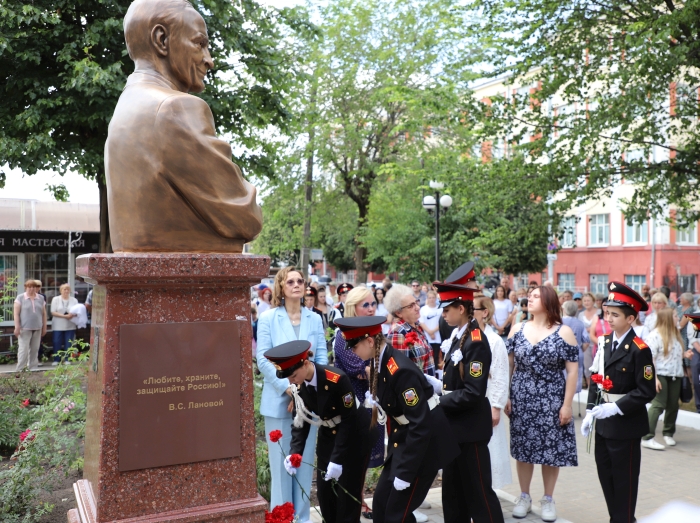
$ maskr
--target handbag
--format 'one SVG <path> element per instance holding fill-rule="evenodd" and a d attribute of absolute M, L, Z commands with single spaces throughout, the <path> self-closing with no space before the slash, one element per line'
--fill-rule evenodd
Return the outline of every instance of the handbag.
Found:
<path fill-rule="evenodd" d="M 685 403 L 689 403 L 692 398 L 692 387 L 691 380 L 686 376 L 682 377 L 680 398 L 681 402 Z"/>

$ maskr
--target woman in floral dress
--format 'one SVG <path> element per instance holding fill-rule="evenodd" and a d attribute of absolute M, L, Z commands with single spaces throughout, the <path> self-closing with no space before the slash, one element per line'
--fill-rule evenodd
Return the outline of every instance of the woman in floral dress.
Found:
<path fill-rule="evenodd" d="M 531 509 L 530 486 L 535 464 L 541 464 L 545 495 L 541 500 L 543 521 L 552 521 L 556 520 L 556 509 L 552 498 L 560 466 L 577 466 L 577 455 L 574 424 L 572 418 L 572 403 L 577 384 L 578 370 L 578 345 L 573 331 L 562 323 L 558 298 L 554 289 L 548 286 L 541 286 L 531 292 L 528 301 L 528 309 L 533 319 L 516 325 L 512 328 L 507 345 L 512 373 L 510 406 L 506 406 L 506 414 L 510 414 L 511 454 L 517 461 L 518 477 L 522 493 L 513 512 L 515 518 L 524 518 Z M 567 370 L 568 378 L 564 378 L 563 369 Z"/>

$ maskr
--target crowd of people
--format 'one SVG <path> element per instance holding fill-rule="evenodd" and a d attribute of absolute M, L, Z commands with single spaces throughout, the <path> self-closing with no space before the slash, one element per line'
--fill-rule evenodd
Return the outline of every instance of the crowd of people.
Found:
<path fill-rule="evenodd" d="M 682 378 L 693 375 L 697 403 L 700 342 L 697 327 L 700 323 L 691 294 L 679 296 L 679 309 L 671 305 L 668 289 L 642 289 L 641 295 L 621 283 L 611 282 L 609 296 L 557 290 L 547 284 L 511 290 L 505 277 L 490 293 L 478 287 L 472 264 L 467 262 L 443 282 L 399 284 L 386 279 L 381 286 L 340 284 L 335 304 L 327 287 L 308 282 L 293 267 L 279 271 L 271 288 L 259 285 L 252 309 L 258 311 L 256 361 L 264 377 L 262 411 L 267 429 L 281 431 L 283 451 L 270 441 L 272 507 L 292 500 L 301 522 L 309 520 L 309 502 L 302 492 L 310 488 L 314 452 L 318 459 L 319 501 L 325 521 L 358 521 L 360 513 L 378 521 L 426 521 L 419 510 L 438 469 L 442 467 L 444 516 L 447 521 L 504 521 L 494 490 L 511 483 L 511 457 L 516 460 L 517 479 L 522 492 L 512 516 L 523 519 L 531 509 L 530 486 L 536 464 L 541 466 L 545 494 L 540 502 L 543 521 L 556 520 L 554 492 L 560 467 L 578 466 L 572 403 L 576 393 L 588 388 L 589 401 L 582 429 L 585 436 L 594 431 L 599 476 L 612 522 L 633 521 L 641 454 L 629 448 L 664 449 L 654 438 L 659 416 L 665 411 L 662 434 L 666 445 L 673 445 Z M 330 401 L 351 402 L 366 413 L 347 422 L 342 416 L 323 416 L 317 375 L 331 376 L 332 383 L 344 383 Z M 362 499 L 365 472 L 384 464 L 371 510 L 347 499 Z M 347 441 L 337 453 L 343 422 L 366 441 L 349 454 Z M 445 421 L 451 429 L 442 435 L 439 452 L 431 447 L 434 427 Z M 325 488 L 329 479 L 338 480 L 344 490 Z M 625 480 L 616 477 L 624 464 L 631 473 Z M 293 454 L 301 454 L 302 466 L 289 465 Z M 369 418 L 372 431 L 363 425 Z"/>

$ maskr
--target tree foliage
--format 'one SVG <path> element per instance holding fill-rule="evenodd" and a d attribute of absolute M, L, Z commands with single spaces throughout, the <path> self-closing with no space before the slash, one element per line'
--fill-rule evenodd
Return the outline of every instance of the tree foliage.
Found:
<path fill-rule="evenodd" d="M 131 0 L 6 0 L 0 6 L 0 119 L 0 165 L 20 169 L 29 176 L 40 170 L 54 170 L 63 175 L 70 169 L 99 182 L 102 206 L 106 206 L 103 167 L 103 155 L 109 121 L 127 77 L 134 69 L 125 47 L 122 22 Z M 285 35 L 312 30 L 302 11 L 278 10 L 262 6 L 254 0 L 194 0 L 193 5 L 204 17 L 208 27 L 215 69 L 207 78 L 207 90 L 201 95 L 211 106 L 218 131 L 231 137 L 238 147 L 237 161 L 257 175 L 270 176 L 274 158 L 275 141 L 263 139 L 259 131 L 283 128 L 288 115 L 285 105 L 285 89 L 298 75 L 293 52 L 286 47 Z M 101 222 L 103 232 L 108 225 L 103 211 Z M 4 183 L 6 173 L 0 171 L 0 188 Z"/>
<path fill-rule="evenodd" d="M 470 4 L 476 17 L 471 30 L 484 41 L 486 63 L 491 64 L 492 76 L 509 75 L 509 93 L 491 98 L 491 106 L 475 107 L 473 115 L 485 138 L 514 146 L 524 155 L 523 175 L 536 178 L 549 194 L 566 193 L 566 206 L 607 195 L 622 180 L 634 183 L 636 191 L 626 210 L 627 217 L 641 222 L 650 213 L 668 216 L 667 205 L 677 205 L 681 222 L 698 219 L 700 145 L 697 124 L 700 113 L 698 90 L 700 84 L 700 2 L 599 0 L 578 0 L 567 2 L 552 0 L 479 0 Z"/>

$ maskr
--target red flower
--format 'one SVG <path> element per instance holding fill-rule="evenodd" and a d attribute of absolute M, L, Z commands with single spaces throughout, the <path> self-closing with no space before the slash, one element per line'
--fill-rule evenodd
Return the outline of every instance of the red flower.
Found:
<path fill-rule="evenodd" d="M 415 344 L 419 342 L 419 338 L 416 332 L 412 331 L 405 335 L 405 343 L 408 344 Z"/>
<path fill-rule="evenodd" d="M 608 379 L 606 379 L 602 381 L 602 386 L 604 390 L 608 391 L 612 389 L 613 385 L 613 384 L 612 380 Z"/>
<path fill-rule="evenodd" d="M 298 454 L 292 454 L 290 457 L 290 461 L 293 467 L 297 468 L 301 466 L 302 460 L 302 456 Z"/>
<path fill-rule="evenodd" d="M 31 432 L 31 430 L 27 429 L 27 430 L 21 433 L 19 437 L 20 441 L 20 442 L 24 442 L 26 438 L 30 441 L 34 439 L 35 437 Z"/>
<path fill-rule="evenodd" d="M 294 507 L 291 502 L 287 502 L 282 505 L 279 505 L 273 508 L 272 512 L 265 512 L 265 523 L 291 523 L 294 517 Z"/>
<path fill-rule="evenodd" d="M 598 374 L 593 374 L 592 376 L 591 374 L 591 379 L 594 383 L 598 384 L 602 384 L 603 380 L 603 379 L 602 375 Z"/>
<path fill-rule="evenodd" d="M 22 407 L 28 407 L 30 404 L 30 399 L 28 398 L 22 402 Z"/>
<path fill-rule="evenodd" d="M 270 441 L 274 443 L 278 442 L 282 437 L 283 435 L 281 431 L 279 430 L 274 430 L 269 433 L 269 435 Z"/>

